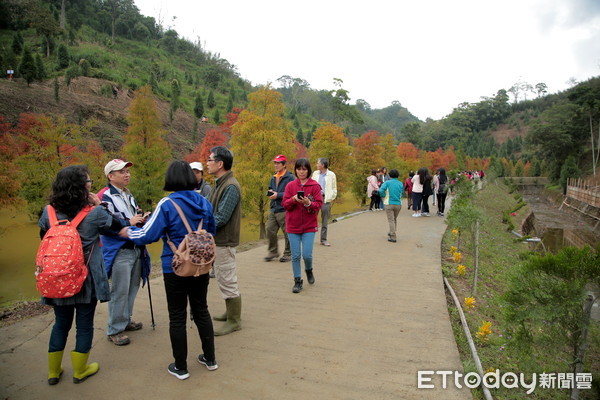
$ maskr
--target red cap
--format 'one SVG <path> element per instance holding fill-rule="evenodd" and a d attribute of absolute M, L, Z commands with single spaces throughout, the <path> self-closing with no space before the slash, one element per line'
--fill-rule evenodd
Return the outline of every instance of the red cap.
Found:
<path fill-rule="evenodd" d="M 287 158 L 283 155 L 281 154 L 279 155 L 278 155 L 271 161 L 276 162 L 287 162 Z"/>

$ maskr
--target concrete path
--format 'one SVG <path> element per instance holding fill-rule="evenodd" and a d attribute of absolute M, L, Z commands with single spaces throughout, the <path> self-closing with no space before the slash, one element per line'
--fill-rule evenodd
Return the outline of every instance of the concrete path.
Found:
<path fill-rule="evenodd" d="M 46 382 L 46 360 L 47 344 L 53 320 L 51 313 L 0 329 L 0 399 L 195 399 L 199 398 L 224 399 L 472 399 L 468 389 L 441 389 L 441 379 L 434 379 L 435 389 L 417 389 L 417 370 L 462 370 L 448 315 L 440 267 L 440 241 L 446 226 L 441 217 L 411 218 L 411 212 L 403 209 L 400 216 L 397 243 L 387 243 L 387 223 L 385 211 L 367 212 L 329 225 L 331 247 L 315 246 L 314 257 L 315 285 L 306 285 L 300 294 L 292 294 L 293 281 L 290 263 L 264 262 L 266 245 L 238 254 L 239 281 L 243 299 L 243 330 L 215 339 L 219 370 L 210 372 L 194 360 L 201 349 L 195 325 L 188 330 L 190 379 L 179 381 L 165 371 L 172 359 L 168 333 L 168 320 L 162 278 L 151 280 L 157 330 L 151 330 L 147 290 L 140 291 L 136 304 L 134 319 L 144 322 L 144 330 L 131 333 L 132 344 L 122 347 L 114 346 L 106 340 L 107 305 L 98 304 L 95 337 L 90 360 L 100 362 L 100 372 L 78 386 L 72 383 L 72 365 L 65 355 L 65 372 L 60 384 L 50 387 Z M 212 280 L 209 289 L 209 308 L 212 314 L 221 313 L 225 308 L 217 286 Z M 74 348 L 74 328 L 66 348 Z"/>

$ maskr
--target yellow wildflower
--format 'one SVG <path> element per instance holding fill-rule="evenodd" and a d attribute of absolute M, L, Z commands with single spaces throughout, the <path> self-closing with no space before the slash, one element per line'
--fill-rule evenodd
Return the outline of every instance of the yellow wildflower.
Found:
<path fill-rule="evenodd" d="M 455 253 L 458 249 L 454 246 L 451 246 L 449 251 L 450 251 L 451 254 Z"/>
<path fill-rule="evenodd" d="M 452 232 L 455 237 L 458 236 L 459 232 L 458 228 L 456 228 L 452 230 Z"/>
<path fill-rule="evenodd" d="M 454 252 L 453 254 L 453 258 L 455 262 L 460 262 L 462 259 L 462 253 L 458 252 Z"/>
<path fill-rule="evenodd" d="M 466 297 L 464 300 L 464 302 L 465 308 L 470 309 L 475 307 L 475 305 L 476 301 L 475 301 L 474 297 Z"/>
<path fill-rule="evenodd" d="M 492 324 L 491 322 L 482 321 L 482 324 L 476 334 L 477 338 L 481 341 L 484 342 L 488 340 L 488 337 L 492 332 L 491 328 Z"/>
<path fill-rule="evenodd" d="M 456 267 L 456 271 L 459 276 L 464 276 L 466 272 L 466 266 L 461 264 Z"/>

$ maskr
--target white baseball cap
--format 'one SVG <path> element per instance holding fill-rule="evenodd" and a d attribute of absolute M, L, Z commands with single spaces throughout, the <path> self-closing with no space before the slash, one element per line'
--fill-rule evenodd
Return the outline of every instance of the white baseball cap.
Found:
<path fill-rule="evenodd" d="M 195 169 L 201 171 L 203 171 L 203 166 L 201 162 L 193 162 L 189 164 L 190 166 L 193 170 Z"/>
<path fill-rule="evenodd" d="M 130 167 L 133 166 L 133 163 L 119 159 L 113 159 L 107 163 L 104 169 L 104 172 L 107 177 L 111 172 L 121 170 L 126 167 Z"/>

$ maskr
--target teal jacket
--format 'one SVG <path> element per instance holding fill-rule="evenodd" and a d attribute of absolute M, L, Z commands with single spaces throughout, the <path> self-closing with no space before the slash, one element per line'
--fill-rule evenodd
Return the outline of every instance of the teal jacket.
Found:
<path fill-rule="evenodd" d="M 384 204 L 395 205 L 402 205 L 401 200 L 403 196 L 404 191 L 404 187 L 403 183 L 396 178 L 383 182 L 383 184 L 379 190 L 380 197 L 384 200 Z M 386 203 L 385 199 L 388 194 L 389 196 Z"/>

